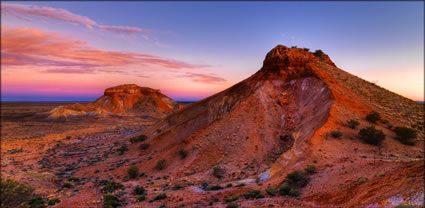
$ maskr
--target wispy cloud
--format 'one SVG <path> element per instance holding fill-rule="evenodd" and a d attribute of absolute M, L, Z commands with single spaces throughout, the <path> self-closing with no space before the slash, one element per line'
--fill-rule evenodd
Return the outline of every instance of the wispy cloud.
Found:
<path fill-rule="evenodd" d="M 64 9 L 47 7 L 41 7 L 33 5 L 18 4 L 14 4 L 2 3 L 1 8 L 2 15 L 8 15 L 16 17 L 22 19 L 26 20 L 31 21 L 31 18 L 39 18 L 43 21 L 43 18 L 53 20 L 58 20 L 68 22 L 77 25 L 84 25 L 88 28 L 98 28 L 102 30 L 115 32 L 122 33 L 149 33 L 153 31 L 151 30 L 138 28 L 138 27 L 121 26 L 117 26 L 103 25 L 99 24 L 95 21 L 87 17 L 76 14 Z"/>
<path fill-rule="evenodd" d="M 36 68 L 40 73 L 56 74 L 93 74 L 100 73 L 119 74 L 135 76 L 143 78 L 149 78 L 148 74 L 153 72 L 170 72 L 180 74 L 176 77 L 190 78 L 191 81 L 206 84 L 220 84 L 226 82 L 226 80 L 214 74 L 208 72 L 210 65 L 202 64 L 194 64 L 145 53 L 121 51 L 115 51 L 99 49 L 91 46 L 86 42 L 72 39 L 71 37 L 67 37 L 33 28 L 16 28 L 2 27 L 1 34 L 1 64 L 5 70 L 18 67 L 29 68 Z"/>
<path fill-rule="evenodd" d="M 174 60 L 148 54 L 132 52 L 123 52 L 98 49 L 90 46 L 87 42 L 74 40 L 70 38 L 65 38 L 53 33 L 47 33 L 37 29 L 27 28 L 14 28 L 2 27 L 1 33 L 2 37 L 1 42 L 2 46 L 1 50 L 2 56 L 1 63 L 4 65 L 35 65 L 46 66 L 69 67 L 78 67 L 86 69 L 101 67 L 115 66 L 136 65 L 155 65 L 172 69 L 189 69 L 205 67 L 204 65 L 196 65 L 187 63 L 182 61 Z"/>
<path fill-rule="evenodd" d="M 137 27 L 119 26 L 115 26 L 99 25 L 98 27 L 102 30 L 108 31 L 112 31 L 122 33 L 140 33 L 138 32 L 148 33 L 152 32 L 152 30 L 137 28 Z"/>
<path fill-rule="evenodd" d="M 208 84 L 220 84 L 226 82 L 226 80 L 214 74 L 205 74 L 188 72 L 184 75 L 187 77 L 191 78 L 192 81 L 205 83 Z"/>

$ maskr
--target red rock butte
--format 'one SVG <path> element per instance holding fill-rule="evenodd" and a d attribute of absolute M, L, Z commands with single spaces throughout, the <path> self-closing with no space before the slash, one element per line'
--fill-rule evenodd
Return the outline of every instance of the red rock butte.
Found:
<path fill-rule="evenodd" d="M 112 114 L 126 116 L 147 116 L 155 118 L 161 118 L 172 112 L 179 110 L 182 106 L 160 92 L 160 90 L 137 86 L 136 84 L 125 84 L 105 89 L 103 97 L 102 96 L 95 101 L 85 104 L 76 104 L 64 106 L 59 106 L 51 111 L 49 117 L 54 118 L 76 116 L 87 116 L 89 115 L 104 116 Z"/>

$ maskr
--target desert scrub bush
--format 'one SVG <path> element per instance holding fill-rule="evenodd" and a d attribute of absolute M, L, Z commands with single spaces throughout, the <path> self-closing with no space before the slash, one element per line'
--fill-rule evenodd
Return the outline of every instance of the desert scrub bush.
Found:
<path fill-rule="evenodd" d="M 317 172 L 316 167 L 313 165 L 309 165 L 304 169 L 305 173 L 310 174 L 308 175 L 315 174 Z"/>
<path fill-rule="evenodd" d="M 223 178 L 225 172 L 224 169 L 220 168 L 222 167 L 217 166 L 213 168 L 213 176 L 214 176 L 219 179 Z"/>
<path fill-rule="evenodd" d="M 160 159 L 162 160 L 158 160 L 156 165 L 155 168 L 155 169 L 160 170 L 161 170 L 165 169 L 166 165 L 166 160 L 164 159 Z"/>
<path fill-rule="evenodd" d="M 173 190 L 179 190 L 184 188 L 185 187 L 179 184 L 175 184 L 173 188 Z"/>
<path fill-rule="evenodd" d="M 285 178 L 284 182 L 285 182 L 291 187 L 303 187 L 307 185 L 309 181 L 309 178 L 302 172 L 298 170 L 296 170 L 288 174 L 287 175 Z"/>
<path fill-rule="evenodd" d="M 70 183 L 67 182 L 63 184 L 63 188 L 72 188 L 73 185 Z"/>
<path fill-rule="evenodd" d="M 73 137 L 69 136 L 66 136 L 65 139 L 67 140 L 69 140 Z"/>
<path fill-rule="evenodd" d="M 115 208 L 121 206 L 119 198 L 115 195 L 107 194 L 109 195 L 104 195 L 104 197 L 103 208 Z"/>
<path fill-rule="evenodd" d="M 377 121 L 381 120 L 381 118 L 379 114 L 375 111 L 371 111 L 368 115 L 367 113 L 366 120 L 368 121 L 375 124 Z"/>
<path fill-rule="evenodd" d="M 138 185 L 133 189 L 133 193 L 136 195 L 148 194 L 147 193 L 147 191 L 142 187 Z"/>
<path fill-rule="evenodd" d="M 351 119 L 352 120 L 348 120 L 346 123 L 348 127 L 354 129 L 360 124 L 357 120 Z"/>
<path fill-rule="evenodd" d="M 332 132 L 330 133 L 332 137 L 337 138 L 339 138 L 343 135 L 341 131 L 337 130 L 332 130 L 334 131 L 330 131 Z"/>
<path fill-rule="evenodd" d="M 226 208 L 238 208 L 239 207 L 237 203 L 231 203 L 227 205 Z"/>
<path fill-rule="evenodd" d="M 319 57 L 323 55 L 325 53 L 321 50 L 319 49 L 315 51 L 314 54 L 316 57 Z"/>
<path fill-rule="evenodd" d="M 139 168 L 136 166 L 130 166 L 132 167 L 128 168 L 127 172 L 130 178 L 133 179 L 138 177 L 139 175 Z"/>
<path fill-rule="evenodd" d="M 141 195 L 137 197 L 136 201 L 140 202 L 145 200 L 146 198 L 146 196 L 145 195 Z"/>
<path fill-rule="evenodd" d="M 154 197 L 156 198 L 153 199 L 154 201 L 166 199 L 167 197 L 168 196 L 164 193 L 162 193 L 160 194 Z"/>
<path fill-rule="evenodd" d="M 229 203 L 235 201 L 239 199 L 239 197 L 235 195 L 236 196 L 231 196 L 224 198 L 224 202 Z"/>
<path fill-rule="evenodd" d="M 15 207 L 17 207 L 31 198 L 34 190 L 35 189 L 27 185 L 11 179 L 4 179 L 2 176 L 0 184 L 0 194 L 1 192 L 0 199 L 0 207 L 10 208 Z"/>
<path fill-rule="evenodd" d="M 214 191 L 223 189 L 224 188 L 219 185 L 209 185 L 204 189 L 207 191 Z"/>
<path fill-rule="evenodd" d="M 46 206 L 45 207 L 45 202 L 43 198 L 39 196 L 37 196 L 28 201 L 27 205 L 31 208 L 45 208 Z"/>
<path fill-rule="evenodd" d="M 187 157 L 188 153 L 186 150 L 182 149 L 179 151 L 180 158 L 183 159 Z"/>
<path fill-rule="evenodd" d="M 311 49 L 308 48 L 304 48 L 302 49 L 307 52 Z"/>
<path fill-rule="evenodd" d="M 141 135 L 134 137 L 133 137 L 128 140 L 132 143 L 142 142 L 146 140 L 147 138 L 147 136 L 142 134 L 143 135 Z"/>
<path fill-rule="evenodd" d="M 257 199 L 264 198 L 264 196 L 261 192 L 261 190 L 253 190 L 247 193 L 242 195 L 245 199 Z"/>
<path fill-rule="evenodd" d="M 397 134 L 396 139 L 402 143 L 403 144 L 410 145 L 414 145 L 415 143 L 414 138 L 415 140 L 417 136 L 417 132 L 414 129 L 406 127 L 395 127 L 393 131 Z"/>
<path fill-rule="evenodd" d="M 61 202 L 62 201 L 56 198 L 54 199 L 52 199 L 48 201 L 48 205 L 51 206 L 52 206 Z"/>
<path fill-rule="evenodd" d="M 296 44 L 295 46 L 291 46 L 291 48 L 297 48 Z"/>
<path fill-rule="evenodd" d="M 230 188 L 234 185 L 231 183 L 230 183 L 226 185 L 226 188 Z"/>
<path fill-rule="evenodd" d="M 279 189 L 279 194 L 282 196 L 291 196 L 295 197 L 299 196 L 299 190 L 296 188 L 291 187 L 287 184 L 283 184 Z"/>
<path fill-rule="evenodd" d="M 140 143 L 139 149 L 141 150 L 145 150 L 149 148 L 150 146 L 150 144 L 148 143 L 142 143 L 141 145 Z"/>
<path fill-rule="evenodd" d="M 74 182 L 78 182 L 80 179 L 77 177 L 71 177 L 67 179 L 69 180 L 67 181 Z"/>
<path fill-rule="evenodd" d="M 359 131 L 358 135 L 360 139 L 364 142 L 368 144 L 379 146 L 383 143 L 382 142 L 385 138 L 385 134 L 380 130 L 375 129 L 375 127 L 373 126 L 369 126 L 371 127 L 364 128 Z"/>
<path fill-rule="evenodd" d="M 271 196 L 276 196 L 278 192 L 279 191 L 273 188 L 269 188 L 265 190 L 268 195 Z"/>
<path fill-rule="evenodd" d="M 119 189 L 120 189 L 124 190 L 124 186 L 120 183 L 117 183 L 113 181 L 109 182 L 107 182 L 107 183 L 101 190 L 101 192 L 105 194 L 107 193 L 111 193 Z"/>

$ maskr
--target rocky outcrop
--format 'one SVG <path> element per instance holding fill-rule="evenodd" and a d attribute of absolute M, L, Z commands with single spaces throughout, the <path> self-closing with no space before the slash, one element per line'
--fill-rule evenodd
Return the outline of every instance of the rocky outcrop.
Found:
<path fill-rule="evenodd" d="M 49 118 L 55 118 L 77 116 L 105 116 L 109 115 L 134 116 L 140 116 L 156 118 L 161 118 L 181 108 L 182 106 L 163 94 L 158 90 L 145 87 L 141 87 L 134 84 L 126 84 L 106 89 L 103 96 L 97 99 L 96 101 L 85 104 L 78 104 L 80 103 L 64 106 L 60 106 L 49 112 Z"/>

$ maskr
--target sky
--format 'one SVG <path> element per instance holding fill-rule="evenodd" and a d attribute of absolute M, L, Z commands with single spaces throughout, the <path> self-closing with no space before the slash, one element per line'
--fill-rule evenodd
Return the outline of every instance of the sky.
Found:
<path fill-rule="evenodd" d="M 106 88 L 122 84 L 133 84 L 158 89 L 166 95 L 178 101 L 197 101 L 227 88 L 248 77 L 260 69 L 266 53 L 278 44 L 309 48 L 313 50 L 320 49 L 329 55 L 339 68 L 416 101 L 424 101 L 424 2 L 233 2 L 67 2 L 35 2 L 1 1 L 1 101 L 89 101 L 101 96 Z"/>

